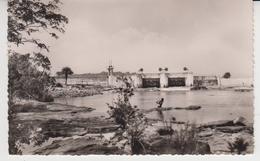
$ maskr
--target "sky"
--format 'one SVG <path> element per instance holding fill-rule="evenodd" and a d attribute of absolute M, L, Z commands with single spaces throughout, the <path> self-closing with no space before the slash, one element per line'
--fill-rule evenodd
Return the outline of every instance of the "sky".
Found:
<path fill-rule="evenodd" d="M 131 72 L 136 72 L 139 68 L 143 68 L 145 72 L 158 72 L 158 67 L 168 67 L 170 72 L 177 72 L 182 71 L 183 67 L 187 67 L 196 74 L 215 75 L 222 75 L 226 72 L 230 72 L 233 77 L 252 77 L 253 73 L 252 10 L 250 0 L 174 0 L 63 0 L 63 4 L 60 12 L 69 18 L 69 23 L 66 27 L 66 31 L 57 41 L 50 41 L 50 52 L 49 56 L 52 63 L 52 70 L 54 73 L 64 67 L 69 65 L 76 74 L 92 72 L 90 73 L 105 71 L 111 60 L 116 71 Z"/>

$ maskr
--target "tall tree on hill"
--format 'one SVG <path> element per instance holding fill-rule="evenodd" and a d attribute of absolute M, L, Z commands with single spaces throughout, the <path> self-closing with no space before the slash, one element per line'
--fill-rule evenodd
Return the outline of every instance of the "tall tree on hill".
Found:
<path fill-rule="evenodd" d="M 62 68 L 61 72 L 57 72 L 58 75 L 58 73 L 64 75 L 65 81 L 65 85 L 67 85 L 67 83 L 68 75 L 72 75 L 73 73 L 73 72 L 70 67 L 66 67 Z"/>

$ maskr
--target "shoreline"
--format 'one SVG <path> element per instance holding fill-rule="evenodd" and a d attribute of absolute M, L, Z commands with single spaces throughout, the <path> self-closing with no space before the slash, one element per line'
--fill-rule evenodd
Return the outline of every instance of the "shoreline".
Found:
<path fill-rule="evenodd" d="M 32 103 L 28 102 L 17 106 L 17 110 L 15 115 L 11 122 L 9 119 L 9 125 L 12 129 L 14 135 L 19 134 L 19 130 L 24 130 L 17 127 L 30 128 L 27 132 L 29 137 L 33 132 L 36 140 L 40 140 L 41 143 L 35 147 L 33 151 L 30 151 L 31 145 L 24 144 L 23 154 L 83 154 L 93 154 L 98 153 L 105 154 L 109 152 L 114 155 L 113 150 L 118 154 L 128 154 L 127 149 L 120 149 L 121 143 L 117 143 L 118 145 L 112 145 L 116 143 L 108 143 L 109 139 L 105 135 L 116 133 L 118 127 L 113 120 L 105 118 L 104 116 L 91 116 L 90 112 L 96 110 L 90 107 L 81 107 L 70 105 L 66 105 L 58 103 L 40 103 L 35 101 Z M 204 125 L 197 125 L 198 135 L 199 140 L 205 145 L 210 146 L 210 153 L 216 154 L 220 153 L 229 154 L 227 147 L 227 140 L 231 140 L 238 136 L 242 136 L 246 141 L 250 143 L 247 153 L 253 153 L 253 124 L 246 124 L 246 122 L 242 117 L 237 119 L 237 124 L 233 124 L 234 120 L 222 120 Z M 148 120 L 149 126 L 146 138 L 151 144 L 150 146 L 156 149 L 157 143 L 153 142 L 156 140 L 160 142 L 165 141 L 166 137 L 158 134 L 158 129 L 163 128 L 161 121 L 153 119 L 155 120 Z M 85 147 L 87 144 L 91 144 L 92 149 L 95 148 L 101 148 L 101 151 L 94 151 Z M 184 125 L 184 123 L 173 122 L 173 125 L 177 127 Z M 80 149 L 71 152 L 71 148 L 78 148 Z M 22 139 L 27 136 L 14 136 Z M 245 124 L 239 124 L 238 122 Z M 70 146 L 72 144 L 76 146 Z"/>

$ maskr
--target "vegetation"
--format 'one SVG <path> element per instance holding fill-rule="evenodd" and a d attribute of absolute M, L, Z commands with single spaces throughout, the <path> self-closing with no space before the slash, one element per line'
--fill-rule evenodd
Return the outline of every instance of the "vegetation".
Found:
<path fill-rule="evenodd" d="M 234 152 L 238 154 L 242 154 L 241 153 L 246 151 L 249 144 L 244 139 L 240 137 L 236 138 L 234 142 L 228 142 L 228 148 L 232 154 L 233 152 L 234 154 Z"/>
<path fill-rule="evenodd" d="M 38 135 L 35 134 L 36 129 L 32 129 L 33 126 L 29 125 L 22 125 L 22 123 L 17 123 L 14 118 L 16 111 L 12 109 L 15 107 L 14 98 L 32 99 L 40 101 L 53 101 L 53 98 L 48 93 L 48 87 L 54 83 L 54 79 L 50 75 L 51 63 L 47 56 L 44 55 L 44 52 L 49 52 L 49 46 L 45 43 L 39 37 L 46 34 L 55 39 L 59 37 L 57 33 L 65 33 L 65 26 L 68 22 L 68 18 L 59 13 L 60 12 L 59 7 L 62 3 L 58 0 L 46 0 L 42 1 L 38 0 L 8 0 L 8 33 L 7 37 L 10 48 L 8 52 L 9 59 L 8 62 L 9 73 L 8 77 L 9 107 L 9 154 L 18 154 L 22 151 L 19 150 L 20 144 L 35 142 L 35 138 L 42 138 Z M 17 52 L 21 45 L 32 45 L 38 47 L 33 51 L 28 51 L 25 53 L 21 53 Z M 23 137 L 19 136 L 23 133 Z M 36 143 L 40 143 L 37 140 Z"/>
<path fill-rule="evenodd" d="M 31 43 L 42 49 L 49 51 L 47 44 L 43 43 L 38 39 L 34 38 L 34 33 L 44 32 L 57 39 L 58 37 L 55 31 L 60 31 L 58 32 L 65 33 L 64 26 L 68 22 L 68 18 L 64 16 L 59 13 L 59 5 L 62 3 L 58 0 L 48 0 L 44 1 L 36 0 L 8 0 L 8 41 L 17 45 L 18 46 L 25 43 Z"/>
<path fill-rule="evenodd" d="M 167 122 L 168 121 L 164 121 L 164 128 L 159 129 L 158 132 L 160 135 L 171 135 L 169 136 L 173 135 L 174 131 L 172 127 L 171 121 Z"/>
<path fill-rule="evenodd" d="M 188 68 L 186 67 L 183 68 L 184 71 L 188 71 Z"/>
<path fill-rule="evenodd" d="M 67 17 L 64 16 L 59 13 L 59 5 L 61 4 L 59 0 L 48 0 L 44 1 L 34 0 L 8 0 L 8 41 L 10 46 L 9 55 L 9 65 L 8 63 L 9 71 L 9 101 L 12 102 L 14 96 L 18 96 L 24 98 L 29 98 L 46 101 L 43 97 L 51 100 L 50 96 L 46 96 L 47 87 L 53 80 L 50 76 L 50 71 L 51 65 L 48 57 L 44 56 L 43 51 L 49 52 L 49 47 L 39 39 L 37 38 L 36 33 L 41 34 L 46 33 L 52 37 L 56 39 L 58 38 L 57 32 L 65 33 L 64 26 L 68 21 Z M 39 49 L 39 51 L 32 51 L 32 53 L 19 53 L 11 49 L 15 49 L 14 45 L 19 48 L 20 45 L 28 44 L 36 45 Z"/>
<path fill-rule="evenodd" d="M 46 101 L 53 101 L 53 98 L 49 95 L 46 87 L 51 86 L 54 82 L 54 81 L 50 76 L 50 63 L 49 59 L 45 56 L 39 53 L 30 54 L 26 54 L 22 55 L 17 53 L 14 53 L 9 56 L 8 68 L 9 66 L 9 82 L 8 86 L 9 96 L 9 100 L 12 101 L 14 97 L 30 99 L 32 99 L 45 102 Z"/>
<path fill-rule="evenodd" d="M 68 75 L 72 75 L 73 73 L 72 69 L 69 67 L 66 67 L 62 68 L 63 69 L 59 72 L 57 72 L 57 74 L 58 76 L 63 75 L 64 75 L 65 81 L 65 85 L 67 85 L 67 83 Z"/>
<path fill-rule="evenodd" d="M 139 72 L 143 72 L 144 70 L 145 69 L 141 68 L 137 71 Z"/>
<path fill-rule="evenodd" d="M 197 130 L 195 126 L 193 125 L 185 124 L 185 126 L 179 130 L 175 132 L 172 140 L 172 144 L 175 149 L 176 149 L 178 154 L 193 154 L 197 153 L 198 143 Z"/>
<path fill-rule="evenodd" d="M 125 139 L 129 142 L 131 149 L 132 154 L 141 154 L 145 153 L 145 148 L 143 139 L 144 135 L 144 131 L 147 125 L 147 121 L 143 114 L 139 110 L 136 106 L 133 107 L 130 102 L 130 98 L 133 94 L 133 89 L 125 77 L 123 80 L 126 86 L 120 90 L 117 100 L 113 102 L 113 104 L 108 106 L 110 110 L 108 112 L 111 118 L 113 118 L 117 124 L 119 124 L 121 128 L 121 130 L 117 135 L 119 140 Z"/>
<path fill-rule="evenodd" d="M 223 74 L 225 75 L 221 76 L 226 79 L 229 79 L 231 77 L 231 73 L 229 72 L 227 72 Z"/>

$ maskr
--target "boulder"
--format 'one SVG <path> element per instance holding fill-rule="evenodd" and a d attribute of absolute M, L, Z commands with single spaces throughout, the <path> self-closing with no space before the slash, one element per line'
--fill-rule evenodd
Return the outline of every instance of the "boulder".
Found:
<path fill-rule="evenodd" d="M 246 130 L 246 127 L 244 126 L 225 126 L 221 127 L 216 127 L 216 130 L 226 133 L 235 133 L 239 132 L 243 130 Z"/>
<path fill-rule="evenodd" d="M 200 128 L 213 128 L 223 126 L 233 126 L 234 124 L 232 120 L 221 120 L 219 121 L 215 121 L 200 125 Z"/>
<path fill-rule="evenodd" d="M 198 110 L 202 107 L 201 106 L 195 105 L 190 105 L 192 106 L 184 107 L 176 107 L 173 109 L 178 110 Z"/>
<path fill-rule="evenodd" d="M 233 120 L 233 122 L 236 126 L 237 125 L 245 126 L 249 124 L 248 123 L 247 120 L 243 117 L 240 116 L 236 118 Z"/>

